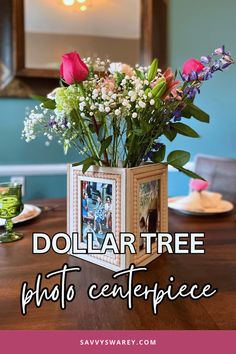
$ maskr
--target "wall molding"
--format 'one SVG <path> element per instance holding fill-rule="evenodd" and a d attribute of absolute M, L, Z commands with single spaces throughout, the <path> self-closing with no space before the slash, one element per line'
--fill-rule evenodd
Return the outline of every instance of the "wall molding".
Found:
<path fill-rule="evenodd" d="M 67 170 L 67 164 L 28 164 L 26 165 L 0 165 L 0 177 L 7 176 L 40 176 L 59 175 L 65 175 Z"/>
<path fill-rule="evenodd" d="M 67 164 L 27 164 L 25 165 L 0 165 L 0 177 L 25 176 L 40 176 L 61 175 L 65 175 L 67 172 Z M 193 162 L 189 162 L 184 166 L 188 169 L 193 170 L 194 168 L 194 164 Z M 174 167 L 170 166 L 168 166 L 168 171 L 171 172 L 175 172 L 177 171 Z"/>

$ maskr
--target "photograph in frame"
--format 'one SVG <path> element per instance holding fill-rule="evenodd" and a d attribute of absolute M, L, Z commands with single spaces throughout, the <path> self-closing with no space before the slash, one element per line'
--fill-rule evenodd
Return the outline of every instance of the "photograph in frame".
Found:
<path fill-rule="evenodd" d="M 159 207 L 160 197 L 160 180 L 152 180 L 140 183 L 139 186 L 138 198 L 139 202 L 139 233 L 144 232 L 154 233 L 159 231 L 160 227 L 160 211 Z M 143 250 L 145 246 L 143 238 L 139 238 L 139 250 Z M 154 242 L 154 238 L 152 241 Z"/>
<path fill-rule="evenodd" d="M 113 232 L 114 228 L 112 224 L 114 220 L 115 215 L 114 198 L 113 187 L 112 183 L 106 183 L 95 181 L 91 177 L 91 180 L 80 180 L 79 182 L 81 185 L 81 209 L 80 207 L 81 213 L 81 241 L 85 244 L 87 244 L 87 234 L 90 233 L 92 234 L 93 242 L 93 248 L 101 249 L 105 236 L 107 232 Z"/>
<path fill-rule="evenodd" d="M 70 236 L 75 232 L 78 236 L 77 246 L 81 249 L 87 250 L 88 246 L 87 231 L 92 237 L 92 246 L 96 254 L 86 253 L 76 253 L 71 249 L 69 253 L 74 256 L 112 270 L 126 269 L 126 254 L 116 254 L 111 250 L 106 250 L 103 254 L 102 249 L 102 245 L 106 234 L 112 232 L 115 237 L 116 243 L 119 248 L 120 240 L 120 232 L 125 230 L 125 189 L 126 183 L 125 174 L 125 170 L 121 168 L 112 168 L 92 167 L 83 174 L 81 166 L 68 165 L 68 172 L 69 176 L 68 183 L 68 227 L 67 231 Z"/>

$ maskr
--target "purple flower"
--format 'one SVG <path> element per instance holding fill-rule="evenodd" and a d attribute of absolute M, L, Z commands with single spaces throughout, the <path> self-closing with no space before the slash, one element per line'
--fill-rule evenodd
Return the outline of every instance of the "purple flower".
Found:
<path fill-rule="evenodd" d="M 224 46 L 223 46 L 221 47 L 220 47 L 214 50 L 213 55 L 222 55 L 224 52 Z"/>
<path fill-rule="evenodd" d="M 191 99 L 195 98 L 195 95 L 198 93 L 200 93 L 200 90 L 198 86 L 188 86 L 183 90 L 185 91 L 183 91 L 186 96 L 187 94 L 187 97 Z"/>
<path fill-rule="evenodd" d="M 154 143 L 151 149 L 144 157 L 145 158 L 143 158 L 145 162 L 150 159 L 151 160 L 153 156 L 154 153 L 158 151 L 159 151 L 159 149 L 163 147 L 164 144 L 160 143 Z"/>
<path fill-rule="evenodd" d="M 212 73 L 214 73 L 216 71 L 220 70 L 221 71 L 222 70 L 221 67 L 219 59 L 217 62 L 216 60 L 210 68 Z"/>
<path fill-rule="evenodd" d="M 189 75 L 189 81 L 199 80 L 198 79 L 198 73 L 194 71 L 192 71 Z"/>
<path fill-rule="evenodd" d="M 181 121 L 182 111 L 182 109 L 178 108 L 173 112 L 174 119 L 175 123 L 177 121 Z"/>
<path fill-rule="evenodd" d="M 210 68 L 207 70 L 206 70 L 205 74 L 204 72 L 203 80 L 205 80 L 205 81 L 210 79 L 211 77 L 212 79 L 212 73 Z"/>
<path fill-rule="evenodd" d="M 230 52 L 225 50 L 225 45 L 222 45 L 222 46 L 214 50 L 213 55 L 220 55 L 218 56 L 223 55 L 229 55 L 230 57 L 231 53 Z"/>
<path fill-rule="evenodd" d="M 205 65 L 209 64 L 211 60 L 211 56 L 202 56 L 200 59 L 201 63 Z"/>
<path fill-rule="evenodd" d="M 221 61 L 222 67 L 221 65 L 222 69 L 224 69 L 231 65 L 233 63 L 228 62 L 230 61 L 225 61 L 223 58 Z"/>

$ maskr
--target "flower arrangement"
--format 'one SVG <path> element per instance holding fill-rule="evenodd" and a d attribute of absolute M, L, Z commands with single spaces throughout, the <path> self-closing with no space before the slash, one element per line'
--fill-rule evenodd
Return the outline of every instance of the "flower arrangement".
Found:
<path fill-rule="evenodd" d="M 133 167 L 150 162 L 156 163 L 161 162 L 169 164 L 191 177 L 200 177 L 183 167 L 190 160 L 190 154 L 182 150 L 172 151 L 165 161 L 166 147 L 160 138 L 164 136 L 172 142 L 178 134 L 193 138 L 198 138 L 199 134 L 187 124 L 182 122 L 182 118 L 194 118 L 202 122 L 209 123 L 209 115 L 194 104 L 194 98 L 200 91 L 201 85 L 213 76 L 216 71 L 221 71 L 234 62 L 230 54 L 223 46 L 214 51 L 211 56 L 203 56 L 200 60 L 189 59 L 184 64 L 178 80 L 177 73 L 173 73 L 170 68 L 163 72 L 158 67 L 158 60 L 154 59 L 149 67 L 144 67 L 137 65 L 133 68 L 126 64 L 118 63 L 112 63 L 98 59 L 94 62 L 89 58 L 82 60 L 76 52 L 63 55 L 60 69 L 61 87 L 57 88 L 46 97 L 37 97 L 41 102 L 25 119 L 22 135 L 27 142 L 33 140 L 40 134 L 45 134 L 48 146 L 53 138 L 57 137 L 59 143 L 64 145 L 65 154 L 70 147 L 75 147 L 82 158 L 81 164 L 84 172 L 92 165 L 118 167 Z"/>

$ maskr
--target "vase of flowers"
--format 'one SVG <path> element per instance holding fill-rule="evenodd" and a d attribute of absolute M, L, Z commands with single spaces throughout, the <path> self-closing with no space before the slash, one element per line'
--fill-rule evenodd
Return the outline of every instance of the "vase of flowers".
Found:
<path fill-rule="evenodd" d="M 60 70 L 60 86 L 46 97 L 36 97 L 42 102 L 25 118 L 23 136 L 27 142 L 35 139 L 38 135 L 43 133 L 47 140 L 47 146 L 55 138 L 63 145 L 65 154 L 70 147 L 77 150 L 80 161 L 70 166 L 70 186 L 74 185 L 74 168 L 76 177 L 80 181 L 76 188 L 81 198 L 79 202 L 80 208 L 71 214 L 80 212 L 80 228 L 94 231 L 94 245 L 101 246 L 105 229 L 110 230 L 112 210 L 113 206 L 109 206 L 115 196 L 121 199 L 114 186 L 121 180 L 120 191 L 125 197 L 126 213 L 121 231 L 134 231 L 126 228 L 131 225 L 127 220 L 127 215 L 133 213 L 127 211 L 127 200 L 142 208 L 143 216 L 137 211 L 136 230 L 150 231 L 150 224 L 152 230 L 166 228 L 167 202 L 162 200 L 168 198 L 165 186 L 167 177 L 166 169 L 169 164 L 192 178 L 202 178 L 184 167 L 190 158 L 190 152 L 175 149 L 166 156 L 166 148 L 163 137 L 172 142 L 178 134 L 197 139 L 199 134 L 183 121 L 193 118 L 205 123 L 209 123 L 209 115 L 194 104 L 194 99 L 202 84 L 213 76 L 216 71 L 222 71 L 234 62 L 230 54 L 223 46 L 214 51 L 211 56 L 203 56 L 200 60 L 190 59 L 185 62 L 179 76 L 169 68 L 163 72 L 158 66 L 158 60 L 154 59 L 149 67 L 137 65 L 133 68 L 126 64 L 118 63 L 111 63 L 107 60 L 98 59 L 94 61 L 88 58 L 82 60 L 77 52 L 63 55 Z M 160 216 L 156 215 L 158 203 L 165 206 L 161 213 L 165 221 L 161 226 Z M 118 178 L 109 183 L 109 175 Z M 139 241 L 140 251 L 143 245 Z M 163 189 L 159 183 L 162 179 Z M 158 200 L 158 194 L 163 196 Z M 138 192 L 132 189 L 139 188 Z"/>

